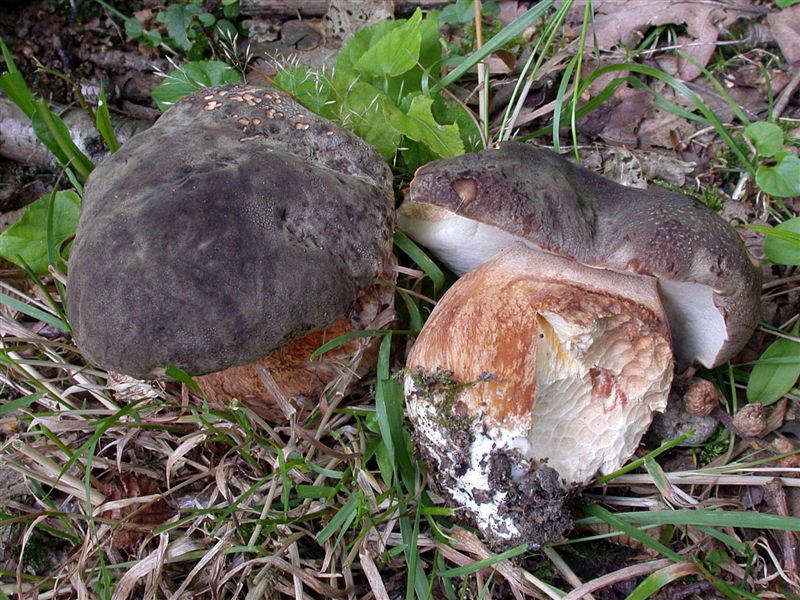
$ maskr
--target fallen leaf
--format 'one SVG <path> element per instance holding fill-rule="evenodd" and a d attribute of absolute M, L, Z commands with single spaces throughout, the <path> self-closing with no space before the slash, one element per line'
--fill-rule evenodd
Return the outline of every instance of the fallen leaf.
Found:
<path fill-rule="evenodd" d="M 685 25 L 688 35 L 678 39 L 684 51 L 701 65 L 705 66 L 713 55 L 720 32 L 740 18 L 759 15 L 762 9 L 754 8 L 748 0 L 741 0 L 729 2 L 705 0 L 677 0 L 670 2 L 659 0 L 595 0 L 594 36 L 600 49 L 608 51 L 621 47 L 634 48 L 641 42 L 647 29 L 660 25 Z M 700 76 L 701 70 L 689 61 L 678 60 L 678 76 L 685 80 L 692 80 Z M 578 2 L 572 10 L 582 13 L 584 2 Z M 593 46 L 593 35 L 587 37 L 587 46 Z"/>
<path fill-rule="evenodd" d="M 775 41 L 780 48 L 783 55 L 787 62 L 794 63 L 800 60 L 800 5 L 796 5 L 768 14 L 766 20 Z"/>
<path fill-rule="evenodd" d="M 615 93 L 611 99 L 589 114 L 580 124 L 581 133 L 590 137 L 598 137 L 607 143 L 613 145 L 621 145 L 633 147 L 638 145 L 637 132 L 640 123 L 649 111 L 652 103 L 652 97 L 649 91 L 622 86 Z"/>
<path fill-rule="evenodd" d="M 113 508 L 102 513 L 102 517 L 111 520 L 115 526 L 112 536 L 112 547 L 117 548 L 132 549 L 146 536 L 146 530 L 165 522 L 174 514 L 174 510 L 170 507 L 162 497 L 145 503 L 134 502 L 119 508 Z M 106 502 L 110 502 L 160 494 L 158 482 L 148 476 L 134 473 L 125 473 L 113 477 L 105 484 Z"/>

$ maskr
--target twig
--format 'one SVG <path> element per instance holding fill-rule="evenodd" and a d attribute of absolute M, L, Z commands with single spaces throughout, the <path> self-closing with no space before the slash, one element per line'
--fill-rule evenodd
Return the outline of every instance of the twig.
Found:
<path fill-rule="evenodd" d="M 776 102 L 773 112 L 773 119 L 778 119 L 785 109 L 793 96 L 795 91 L 800 85 L 800 66 L 795 66 L 793 77 L 781 92 Z"/>
<path fill-rule="evenodd" d="M 567 581 L 571 585 L 578 589 L 584 585 L 573 571 L 553 548 L 544 546 L 542 551 Z M 585 600 L 596 600 L 589 592 L 583 596 Z"/>
<path fill-rule="evenodd" d="M 782 483 L 780 479 L 775 478 L 763 486 L 764 495 L 764 499 L 772 512 L 781 516 L 790 516 L 787 504 L 786 494 Z M 798 547 L 796 535 L 790 531 L 778 531 L 776 534 L 781 545 L 784 564 L 784 570 L 790 573 L 797 573 L 797 551 Z"/>
<path fill-rule="evenodd" d="M 590 593 L 620 582 L 652 573 L 673 564 L 670 559 L 662 559 L 630 566 L 597 578 L 572 591 L 566 596 L 561 600 L 582 600 L 586 595 Z"/>

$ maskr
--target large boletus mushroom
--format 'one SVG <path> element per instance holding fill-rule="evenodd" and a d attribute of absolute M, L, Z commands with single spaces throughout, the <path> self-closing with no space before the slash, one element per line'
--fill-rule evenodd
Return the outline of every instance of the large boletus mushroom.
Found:
<path fill-rule="evenodd" d="M 255 360 L 312 331 L 321 329 L 348 315 L 361 294 L 373 285 L 388 263 L 393 225 L 393 199 L 390 170 L 378 154 L 358 138 L 275 90 L 240 84 L 203 90 L 185 97 L 160 118 L 152 128 L 139 134 L 93 172 L 86 185 L 80 221 L 70 259 L 67 292 L 68 314 L 78 346 L 92 363 L 139 378 L 159 377 L 170 364 L 196 376 Z"/>
<path fill-rule="evenodd" d="M 643 190 L 625 187 L 573 164 L 550 151 L 525 144 L 511 142 L 483 152 L 434 162 L 419 169 L 411 185 L 411 197 L 399 210 L 398 225 L 414 239 L 431 250 L 456 274 L 464 274 L 515 242 L 521 242 L 534 250 L 559 255 L 588 266 L 656 278 L 660 296 L 669 321 L 676 357 L 681 366 L 696 362 L 712 368 L 731 358 L 747 342 L 758 320 L 761 275 L 736 232 L 711 210 L 682 195 L 658 189 Z"/>
<path fill-rule="evenodd" d="M 434 162 L 420 169 L 411 185 L 410 197 L 399 210 L 398 225 L 462 277 L 440 300 L 409 354 L 405 381 L 407 405 L 421 450 L 431 465 L 431 478 L 498 549 L 521 542 L 540 544 L 559 537 L 570 523 L 565 505 L 569 492 L 589 482 L 598 473 L 612 473 L 631 456 L 656 411 L 665 409 L 673 370 L 673 349 L 679 363 L 714 366 L 736 354 L 754 329 L 759 309 L 760 275 L 735 231 L 711 211 L 679 194 L 625 188 L 576 166 L 546 150 L 510 142 L 482 153 Z"/>

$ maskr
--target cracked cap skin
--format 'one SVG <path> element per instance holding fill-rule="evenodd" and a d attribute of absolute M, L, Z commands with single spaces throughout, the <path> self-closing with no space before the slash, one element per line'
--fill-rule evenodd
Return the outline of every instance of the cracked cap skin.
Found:
<path fill-rule="evenodd" d="M 275 90 L 238 84 L 202 90 L 183 98 L 147 130 L 139 134 L 93 172 L 86 185 L 80 220 L 70 258 L 67 292 L 68 315 L 78 347 L 95 364 L 139 378 L 159 376 L 169 364 L 196 376 L 254 360 L 313 330 L 323 328 L 347 313 L 361 291 L 370 286 L 383 270 L 391 251 L 394 201 L 389 167 L 369 145 Z"/>

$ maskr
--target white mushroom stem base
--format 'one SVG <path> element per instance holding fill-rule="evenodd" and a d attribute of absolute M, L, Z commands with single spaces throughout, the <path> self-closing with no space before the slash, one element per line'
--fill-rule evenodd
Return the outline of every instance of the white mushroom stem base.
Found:
<path fill-rule="evenodd" d="M 461 514 L 476 525 L 496 549 L 524 542 L 539 545 L 560 537 L 570 524 L 566 503 L 569 491 L 589 482 L 596 474 L 614 472 L 633 454 L 655 411 L 665 409 L 672 376 L 672 357 L 667 321 L 657 295 L 655 281 L 591 268 L 515 245 L 459 280 L 439 302 L 409 355 L 405 384 L 408 413 L 415 426 L 418 446 L 430 464 L 431 477 L 438 488 L 463 510 Z"/>

